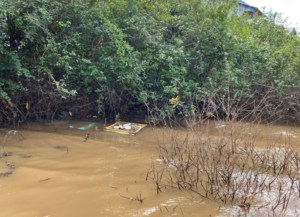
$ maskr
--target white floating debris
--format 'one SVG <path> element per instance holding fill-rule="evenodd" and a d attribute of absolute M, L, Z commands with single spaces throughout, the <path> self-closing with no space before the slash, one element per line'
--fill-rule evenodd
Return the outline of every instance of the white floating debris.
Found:
<path fill-rule="evenodd" d="M 219 124 L 221 125 L 216 125 L 215 129 L 216 128 L 218 129 L 223 128 L 227 126 L 224 124 Z"/>
<path fill-rule="evenodd" d="M 280 131 L 277 133 L 275 134 L 279 134 L 281 136 L 287 137 L 291 137 L 295 138 L 296 136 L 293 134 L 287 131 Z"/>

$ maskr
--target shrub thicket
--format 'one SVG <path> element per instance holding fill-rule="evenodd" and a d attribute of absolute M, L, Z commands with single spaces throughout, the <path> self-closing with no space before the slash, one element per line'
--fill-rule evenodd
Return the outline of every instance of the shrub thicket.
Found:
<path fill-rule="evenodd" d="M 36 0 L 32 1 L 10 0 L 2 0 L 0 4 L 0 118 L 1 124 L 30 119 L 55 118 L 57 114 L 73 109 L 79 116 L 84 116 L 88 113 L 105 116 L 119 112 L 125 114 L 130 111 L 139 112 L 148 109 L 154 113 L 164 117 L 177 116 L 188 116 L 202 109 L 209 104 L 210 111 L 225 118 L 237 112 L 226 110 L 223 101 L 240 108 L 242 104 L 244 111 L 253 110 L 262 99 L 267 106 L 266 115 L 280 110 L 284 117 L 299 112 L 300 39 L 295 32 L 288 32 L 273 13 L 252 17 L 245 14 L 239 17 L 234 12 L 238 2 L 234 0 L 221 1 L 191 0 L 187 1 L 161 0 L 154 1 L 136 0 L 129 1 L 121 0 Z"/>

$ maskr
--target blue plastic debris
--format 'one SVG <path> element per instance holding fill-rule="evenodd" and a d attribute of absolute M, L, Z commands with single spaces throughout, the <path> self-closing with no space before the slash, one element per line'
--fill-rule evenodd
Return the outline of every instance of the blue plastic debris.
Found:
<path fill-rule="evenodd" d="M 88 124 L 87 124 L 83 126 L 79 127 L 75 127 L 75 126 L 71 124 L 68 126 L 69 128 L 74 129 L 83 130 L 81 131 L 87 130 L 95 126 L 95 123 L 90 123 Z"/>

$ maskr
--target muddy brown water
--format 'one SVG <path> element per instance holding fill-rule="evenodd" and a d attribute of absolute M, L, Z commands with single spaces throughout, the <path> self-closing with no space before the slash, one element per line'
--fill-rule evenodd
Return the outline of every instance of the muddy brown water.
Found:
<path fill-rule="evenodd" d="M 94 128 L 84 131 L 68 128 L 69 122 L 55 122 L 43 124 L 31 124 L 21 127 L 15 134 L 7 135 L 8 129 L 1 129 L 0 140 L 5 152 L 10 154 L 0 157 L 0 174 L 11 170 L 11 174 L 0 176 L 0 217 L 142 217 L 146 216 L 153 217 L 164 217 L 173 216 L 186 217 L 235 216 L 225 209 L 230 208 L 216 202 L 205 200 L 189 192 L 174 190 L 167 190 L 157 196 L 155 186 L 150 182 L 145 180 L 147 172 L 152 162 L 158 159 L 158 144 L 168 143 L 171 134 L 177 135 L 186 133 L 185 129 L 170 130 L 162 128 L 145 128 L 138 134 L 134 136 L 119 135 L 102 131 L 103 125 L 97 123 L 98 131 Z M 253 140 L 257 146 L 263 147 L 273 142 L 280 144 L 290 143 L 295 149 L 299 150 L 298 143 L 300 136 L 300 127 L 255 125 L 245 123 L 233 129 L 243 137 L 247 136 Z M 196 135 L 216 136 L 221 135 L 223 128 L 228 128 L 227 124 L 220 122 L 212 122 L 200 128 Z M 85 134 L 90 132 L 90 138 L 84 143 Z M 82 125 L 86 123 L 73 122 L 74 125 Z M 142 204 L 136 199 L 143 199 Z"/>

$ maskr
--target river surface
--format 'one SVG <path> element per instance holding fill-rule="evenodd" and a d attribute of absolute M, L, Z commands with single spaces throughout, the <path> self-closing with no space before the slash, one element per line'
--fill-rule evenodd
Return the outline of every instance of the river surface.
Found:
<path fill-rule="evenodd" d="M 166 217 L 170 216 L 189 217 L 230 216 L 237 215 L 226 211 L 226 207 L 219 203 L 203 199 L 189 192 L 174 190 L 167 190 L 157 195 L 154 184 L 146 180 L 146 175 L 153 161 L 158 159 L 158 145 L 169 142 L 171 134 L 185 134 L 187 130 L 183 129 L 171 130 L 163 128 L 154 128 L 147 127 L 135 136 L 121 135 L 102 131 L 104 125 L 96 123 L 97 129 L 93 128 L 83 131 L 68 128 L 70 122 L 58 122 L 39 124 L 30 124 L 23 126 L 17 131 L 8 133 L 10 129 L 1 129 L 0 136 L 2 148 L 1 152 L 6 154 L 0 157 L 0 217 L 147 217 Z M 298 144 L 300 136 L 300 127 L 242 124 L 233 130 L 243 137 L 248 136 L 258 147 L 263 148 L 271 143 L 282 144 L 290 143 L 294 149 L 299 150 Z M 218 122 L 211 122 L 200 128 L 195 134 L 206 136 L 218 136 L 222 134 L 222 130 L 228 127 L 226 123 Z M 84 122 L 71 122 L 76 126 L 84 125 Z M 86 133 L 91 134 L 85 142 Z"/>

